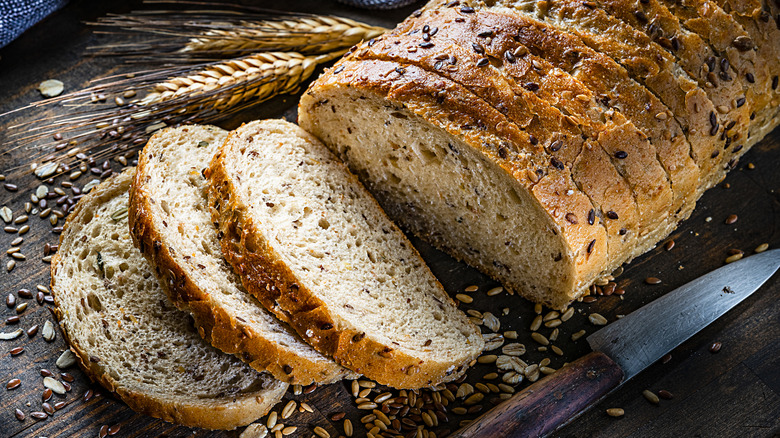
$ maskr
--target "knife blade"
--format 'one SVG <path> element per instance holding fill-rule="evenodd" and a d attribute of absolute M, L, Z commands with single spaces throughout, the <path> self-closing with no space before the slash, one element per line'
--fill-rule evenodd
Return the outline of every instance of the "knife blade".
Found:
<path fill-rule="evenodd" d="M 711 323 L 759 289 L 780 268 L 780 248 L 745 258 L 717 269 L 682 286 L 590 335 L 586 340 L 594 351 L 530 386 L 454 433 L 450 437 L 516 437 L 545 436 L 571 420 Z"/>

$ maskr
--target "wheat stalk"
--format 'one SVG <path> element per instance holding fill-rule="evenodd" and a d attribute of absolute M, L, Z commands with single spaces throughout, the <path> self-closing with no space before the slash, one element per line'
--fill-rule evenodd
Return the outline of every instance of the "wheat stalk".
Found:
<path fill-rule="evenodd" d="M 308 56 L 293 52 L 275 52 L 263 53 L 232 60 L 204 64 L 194 68 L 184 67 L 153 70 L 122 79 L 108 78 L 106 82 L 46 102 L 46 105 L 61 103 L 76 109 L 67 113 L 49 118 L 43 123 L 39 120 L 29 121 L 12 127 L 8 138 L 18 144 L 15 149 L 46 139 L 38 154 L 32 153 L 31 160 L 44 159 L 52 170 L 51 163 L 56 163 L 56 175 L 65 172 L 77 159 L 76 152 L 85 153 L 102 148 L 93 158 L 110 158 L 143 144 L 149 135 L 159 129 L 184 123 L 211 123 L 280 94 L 296 93 L 303 82 L 311 76 L 317 65 L 339 58 L 347 49 L 325 54 Z M 130 91 L 150 90 L 145 96 L 120 105 L 107 102 Z M 70 140 L 66 147 L 58 149 L 63 143 L 50 140 L 55 133 Z M 60 153 L 49 156 L 52 147 Z M 96 95 L 102 101 L 95 106 Z"/>
<path fill-rule="evenodd" d="M 126 36 L 127 43 L 101 45 L 91 48 L 98 55 L 121 55 L 130 61 L 159 62 L 161 57 L 166 61 L 177 62 L 207 58 L 215 59 L 228 58 L 265 51 L 293 51 L 305 54 L 322 54 L 349 47 L 382 34 L 386 29 L 345 18 L 330 16 L 284 14 L 280 16 L 238 14 L 234 11 L 190 11 L 186 14 L 167 11 L 135 12 L 134 13 L 103 18 L 91 24 L 115 29 L 98 32 Z M 128 37 L 139 32 L 146 35 L 142 40 Z"/>
<path fill-rule="evenodd" d="M 386 29 L 369 25 L 345 18 L 328 16 L 319 17 L 299 17 L 282 20 L 268 20 L 257 22 L 242 21 L 236 29 L 214 29 L 203 32 L 202 36 L 192 38 L 180 52 L 228 52 L 259 51 L 282 48 L 303 53 L 325 53 L 354 45 L 364 40 L 368 40 L 384 33 Z"/>

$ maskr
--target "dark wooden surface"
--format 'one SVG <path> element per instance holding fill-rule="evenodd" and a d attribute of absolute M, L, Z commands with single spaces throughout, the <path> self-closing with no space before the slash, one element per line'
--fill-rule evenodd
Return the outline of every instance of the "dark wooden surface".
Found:
<path fill-rule="evenodd" d="M 554 435 L 560 437 L 763 437 L 780 435 L 780 277 L 775 277 L 754 295 L 672 352 L 671 361 L 655 364 Z M 612 320 L 723 264 L 731 248 L 751 253 L 761 242 L 780 247 L 777 222 L 780 205 L 780 129 L 750 151 L 724 182 L 704 195 L 693 215 L 673 233 L 674 247 L 670 252 L 660 246 L 627 266 L 617 283 L 628 291 L 624 296 L 600 297 L 594 304 L 577 303 L 575 316 L 561 327 L 557 344 L 564 350 L 564 357 L 536 351 L 537 344 L 530 340 L 528 328 L 534 315 L 532 303 L 504 294 L 488 298 L 483 292 L 496 284 L 417 240 L 413 240 L 447 289 L 454 294 L 473 284 L 481 286 L 474 303 L 462 307 L 502 315 L 502 309 L 509 309 L 509 314 L 501 317 L 501 331 L 516 330 L 529 351 L 522 358 L 531 364 L 549 356 L 555 369 L 588 353 L 584 339 L 572 343 L 570 335 L 584 328 L 590 334 L 597 328 L 587 322 L 587 314 L 597 312 Z M 0 341 L 0 436 L 97 436 L 101 425 L 121 425 L 119 436 L 237 436 L 238 432 L 211 432 L 179 427 L 133 413 L 126 406 L 92 385 L 77 368 L 66 370 L 75 377 L 72 392 L 53 398 L 68 405 L 44 421 L 34 421 L 28 413 L 41 409 L 42 367 L 60 374 L 53 362 L 66 347 L 60 332 L 52 344 L 45 342 L 39 333 L 31 338 L 26 335 L 12 341 Z M 75 1 L 0 51 L 0 113 L 38 100 L 37 83 L 54 77 L 65 82 L 67 92 L 83 87 L 89 79 L 124 70 L 114 60 L 84 58 L 85 47 L 103 40 L 91 34 L 83 23 L 109 12 L 127 12 L 134 4 L 88 0 Z M 330 422 L 329 415 L 344 410 L 356 426 L 356 437 L 364 433 L 347 384 L 334 384 L 297 397 L 290 393 L 285 397 L 307 401 L 316 412 L 297 414 L 285 423 L 299 426 L 296 436 L 311 436 L 314 425 L 325 427 L 335 437 L 342 431 L 340 422 Z M 33 216 L 21 250 L 29 257 L 9 273 L 5 272 L 6 255 L 0 268 L 0 290 L 4 302 L 7 294 L 49 283 L 48 265 L 41 261 L 43 244 L 58 240 L 47 221 Z M 15 169 L 28 165 L 28 150 L 13 150 L 5 144 L 0 152 L 0 172 L 21 188 L 15 193 L 0 188 L 0 206 L 7 205 L 18 216 L 39 180 Z M 330 12 L 392 27 L 414 8 L 389 12 L 371 12 L 348 8 L 330 0 L 291 0 L 282 4 L 267 2 L 261 6 L 313 12 Z M 285 116 L 294 120 L 297 95 L 275 99 L 222 124 L 228 129 L 245 120 Z M 0 332 L 54 320 L 47 307 L 31 299 L 19 299 L 29 304 L 17 326 L 4 322 L 16 312 L 0 304 Z M 675 398 L 653 406 L 640 395 L 643 389 L 671 391 Z M 0 120 L 0 143 L 7 127 L 36 115 L 28 110 Z M 468 374 L 472 384 L 496 369 L 493 365 L 476 365 Z M 460 416 L 450 413 L 448 428 L 455 430 L 461 420 L 476 418 L 476 414 Z M 623 407 L 626 416 L 615 419 L 604 414 L 608 407 Z M 6 250 L 16 235 L 0 232 L 0 249 Z M 85 403 L 81 396 L 91 387 L 102 394 Z M 21 387 L 8 391 L 4 383 L 13 378 L 22 379 Z M 649 275 L 663 279 L 662 285 L 648 286 L 643 281 Z M 710 353 L 709 347 L 714 340 L 723 343 L 719 353 Z M 738 214 L 739 220 L 730 226 L 723 223 L 729 214 Z M 26 350 L 13 358 L 8 351 L 20 345 Z M 28 414 L 23 422 L 15 419 L 15 408 Z M 82 177 L 75 183 L 80 187 L 91 178 Z M 485 398 L 485 411 L 490 407 L 489 396 Z M 547 336 L 552 329 L 541 329 Z"/>

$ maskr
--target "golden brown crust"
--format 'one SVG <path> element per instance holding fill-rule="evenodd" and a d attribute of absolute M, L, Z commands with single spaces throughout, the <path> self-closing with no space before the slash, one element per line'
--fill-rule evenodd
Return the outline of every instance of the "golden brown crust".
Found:
<path fill-rule="evenodd" d="M 497 164 L 532 192 L 557 226 L 557 230 L 567 242 L 572 254 L 563 256 L 572 264 L 573 276 L 570 295 L 556 297 L 550 293 L 548 304 L 556 308 L 564 306 L 583 292 L 591 282 L 601 274 L 607 256 L 605 228 L 589 224 L 585 219 L 572 223 L 565 218 L 570 212 L 580 218 L 587 218 L 593 206 L 574 184 L 568 169 L 559 169 L 549 165 L 535 167 L 526 161 L 515 160 L 511 153 L 516 148 L 493 139 L 503 138 L 501 132 L 490 127 L 497 126 L 511 128 L 515 126 L 493 108 L 445 78 L 434 76 L 415 66 L 383 61 L 353 61 L 345 60 L 322 76 L 302 100 L 315 99 L 318 90 L 330 87 L 357 88 L 378 94 L 399 107 L 404 107 L 451 134 L 461 138 Z M 490 267 L 482 267 L 488 275 L 501 279 L 499 271 L 490 271 Z M 520 131 L 520 141 L 528 142 L 526 134 Z M 443 250 L 460 257 L 447 247 L 437 244 Z M 481 130 L 463 129 L 464 126 L 480 126 Z M 490 143 L 497 143 L 499 148 L 492 149 Z M 485 138 L 492 138 L 487 144 Z"/>
<path fill-rule="evenodd" d="M 426 362 L 374 340 L 360 332 L 331 312 L 327 305 L 306 287 L 290 269 L 275 250 L 265 239 L 250 215 L 246 214 L 249 207 L 238 196 L 234 196 L 238 191 L 227 169 L 224 146 L 215 156 L 207 172 L 207 176 L 211 182 L 209 196 L 212 217 L 222 234 L 221 242 L 224 255 L 241 277 L 245 287 L 252 294 L 281 320 L 289 324 L 311 345 L 318 351 L 333 358 L 339 364 L 383 384 L 398 388 L 421 388 L 456 379 L 466 371 L 468 362 L 476 358 L 468 358 L 465 363 L 457 364 L 430 361 Z M 234 130 L 224 144 L 228 145 L 237 134 Z"/>
<path fill-rule="evenodd" d="M 153 189 L 144 184 L 148 173 L 149 156 L 141 152 L 135 178 L 131 187 L 128 219 L 132 237 L 136 245 L 150 262 L 167 296 L 180 309 L 192 314 L 199 334 L 210 344 L 226 353 L 233 354 L 259 371 L 267 371 L 278 380 L 292 384 L 308 385 L 312 383 L 327 384 L 339 381 L 346 377 L 354 377 L 350 372 L 332 361 L 315 361 L 302 357 L 270 340 L 251 323 L 237 320 L 235 316 L 216 302 L 190 278 L 187 272 L 177 263 L 176 258 L 171 252 L 166 238 L 158 228 L 152 215 Z"/>
<path fill-rule="evenodd" d="M 638 221 L 637 203 L 625 178 L 621 176 L 606 154 L 622 151 L 628 152 L 627 162 L 635 162 L 642 171 L 642 186 L 653 190 L 667 210 L 671 194 L 665 178 L 648 179 L 646 169 L 656 167 L 658 177 L 664 174 L 654 155 L 655 147 L 618 113 L 604 124 L 600 114 L 590 118 L 582 114 L 592 109 L 561 105 L 549 98 L 549 92 L 541 88 L 550 85 L 544 75 L 534 74 L 536 68 L 523 68 L 531 63 L 530 54 L 503 50 L 497 51 L 496 36 L 488 44 L 486 38 L 477 36 L 485 28 L 479 24 L 479 14 L 462 14 L 453 9 L 433 9 L 407 20 L 394 30 L 355 51 L 350 59 L 381 59 L 413 64 L 457 82 L 501 112 L 543 145 L 549 158 L 558 159 L 570 169 L 578 188 L 591 199 L 597 212 L 596 221 L 605 226 L 609 237 L 608 253 L 611 260 L 623 261 L 631 256 L 641 225 Z M 431 40 L 433 46 L 420 48 L 421 30 L 425 24 L 438 30 Z M 568 114 L 578 108 L 580 117 L 564 115 L 557 107 L 562 107 Z M 521 75 L 508 75 L 503 69 L 526 73 Z M 480 66 L 480 60 L 484 58 L 492 61 Z M 631 175 L 633 182 L 637 175 Z"/>
<path fill-rule="evenodd" d="M 91 358 L 76 339 L 71 338 L 63 323 L 65 316 L 60 308 L 59 288 L 56 282 L 57 272 L 64 256 L 64 252 L 56 252 L 52 260 L 51 267 L 52 272 L 50 285 L 54 301 L 53 313 L 60 323 L 63 335 L 71 350 L 75 355 L 79 366 L 89 378 L 115 394 L 134 411 L 170 422 L 193 427 L 229 430 L 248 424 L 265 415 L 282 396 L 286 388 L 282 386 L 276 391 L 268 391 L 267 398 L 263 399 L 256 393 L 234 397 L 230 402 L 226 401 L 218 406 L 193 403 L 178 403 L 165 398 L 132 390 L 119 384 L 104 368 L 99 362 Z M 76 205 L 69 215 L 63 227 L 66 231 L 72 222 L 80 219 L 82 210 L 89 209 L 129 190 L 132 175 L 136 172 L 134 168 L 128 168 L 119 175 L 105 181 L 95 188 Z M 67 235 L 64 231 L 60 236 L 60 245 Z"/>

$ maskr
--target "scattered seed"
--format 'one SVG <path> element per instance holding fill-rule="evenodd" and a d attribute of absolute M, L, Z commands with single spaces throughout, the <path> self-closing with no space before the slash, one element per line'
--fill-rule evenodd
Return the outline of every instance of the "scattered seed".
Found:
<path fill-rule="evenodd" d="M 538 343 L 545 346 L 549 345 L 549 340 L 544 336 L 540 333 L 534 331 L 531 335 L 532 339 Z"/>
<path fill-rule="evenodd" d="M 500 321 L 496 316 L 489 312 L 485 312 L 483 315 L 483 324 L 493 332 L 497 332 L 500 328 Z"/>
<path fill-rule="evenodd" d="M 8 390 L 12 390 L 18 388 L 21 384 L 21 380 L 17 378 L 8 381 L 6 385 L 6 389 Z"/>
<path fill-rule="evenodd" d="M 352 423 L 349 419 L 344 419 L 343 426 L 344 432 L 347 437 L 352 437 L 352 436 L 354 432 L 353 428 Z"/>
<path fill-rule="evenodd" d="M 293 400 L 290 400 L 285 406 L 282 410 L 281 415 L 282 419 L 286 419 L 290 417 L 293 413 L 297 407 L 297 403 Z"/>
<path fill-rule="evenodd" d="M 727 264 L 732 263 L 739 260 L 743 258 L 743 254 L 742 253 L 738 253 L 730 256 L 725 259 L 725 263 Z"/>
<path fill-rule="evenodd" d="M 642 394 L 646 400 L 647 399 L 650 403 L 658 405 L 660 401 L 659 398 L 656 394 L 651 391 L 646 389 L 642 393 Z"/>
<path fill-rule="evenodd" d="M 473 302 L 473 298 L 471 296 L 464 294 L 456 294 L 455 298 L 459 301 L 463 302 L 464 303 L 469 304 Z"/>
<path fill-rule="evenodd" d="M 44 325 L 42 331 L 42 335 L 44 339 L 48 342 L 51 342 L 55 339 L 56 335 L 56 330 L 55 332 L 54 326 L 50 320 L 47 320 Z"/>
<path fill-rule="evenodd" d="M 572 333 L 571 339 L 572 341 L 576 341 L 583 337 L 586 333 L 586 331 L 585 330 L 581 330 L 577 332 L 573 334 Z"/>
<path fill-rule="evenodd" d="M 722 346 L 722 343 L 720 342 L 715 342 L 710 345 L 709 350 L 712 354 L 717 353 L 721 350 Z"/>
<path fill-rule="evenodd" d="M 66 393 L 66 389 L 64 385 L 59 381 L 51 377 L 44 377 L 43 383 L 45 387 L 51 389 L 55 393 L 60 395 L 64 395 Z"/>
<path fill-rule="evenodd" d="M 588 318 L 591 323 L 598 326 L 602 326 L 607 324 L 607 322 L 606 318 L 601 315 L 597 313 L 591 313 Z"/>
<path fill-rule="evenodd" d="M 319 426 L 316 426 L 313 431 L 318 436 L 322 438 L 330 438 L 330 434 L 323 428 Z"/>
<path fill-rule="evenodd" d="M 513 330 L 514 331 L 508 331 L 504 332 L 503 336 L 508 339 L 513 339 L 513 340 L 518 338 L 518 336 L 517 332 Z"/>
<path fill-rule="evenodd" d="M 766 251 L 769 247 L 768 243 L 763 243 L 756 247 L 754 251 L 756 253 L 760 253 Z"/>
<path fill-rule="evenodd" d="M 559 356 L 563 356 L 563 351 L 558 347 L 554 345 L 553 344 L 550 348 L 555 354 Z"/>
<path fill-rule="evenodd" d="M 21 354 L 24 352 L 24 348 L 22 347 L 16 347 L 12 349 L 9 352 L 11 356 L 16 356 Z"/>
<path fill-rule="evenodd" d="M 503 287 L 499 287 L 501 286 L 493 288 L 489 290 L 488 290 L 486 294 L 489 296 L 494 296 L 499 294 L 504 291 Z"/>
<path fill-rule="evenodd" d="M 659 279 L 655 277 L 647 277 L 645 280 L 646 283 L 650 285 L 656 285 L 661 283 L 662 281 Z"/>
<path fill-rule="evenodd" d="M 543 319 L 542 315 L 537 315 L 534 319 L 531 324 L 530 329 L 532 332 L 536 332 L 540 328 L 543 321 Z"/>
<path fill-rule="evenodd" d="M 25 416 L 24 412 L 17 408 L 16 410 L 15 408 L 15 414 L 16 418 L 20 421 L 24 421 L 26 418 L 26 414 Z"/>
<path fill-rule="evenodd" d="M 509 356 L 523 356 L 526 352 L 526 348 L 524 344 L 516 343 L 510 343 L 512 344 L 507 344 L 502 347 L 502 354 Z"/>
<path fill-rule="evenodd" d="M 489 354 L 491 355 L 484 355 L 477 358 L 477 362 L 482 364 L 486 364 L 495 363 L 497 359 L 496 355 Z"/>
<path fill-rule="evenodd" d="M 54 79 L 50 79 L 44 81 L 39 84 L 38 89 L 41 94 L 45 97 L 55 97 L 59 95 L 63 92 L 64 88 L 64 83 L 58 80 Z"/>
<path fill-rule="evenodd" d="M 621 408 L 611 408 L 606 410 L 606 412 L 609 416 L 614 417 L 620 417 L 624 415 L 625 413 L 623 409 Z"/>
<path fill-rule="evenodd" d="M 663 399 L 668 400 L 670 400 L 674 398 L 673 394 L 670 392 L 666 390 L 659 390 L 658 392 L 658 396 Z"/>
<path fill-rule="evenodd" d="M 378 404 L 371 402 L 366 402 L 358 404 L 357 408 L 363 410 L 372 410 L 376 408 L 377 408 Z"/>
<path fill-rule="evenodd" d="M 574 313 L 574 309 L 573 307 L 569 307 L 561 316 L 560 318 L 563 322 L 567 321 L 572 317 Z"/>
<path fill-rule="evenodd" d="M 11 332 L 4 332 L 0 333 L 0 340 L 12 340 L 20 336 L 24 331 L 20 328 L 15 330 Z"/>
<path fill-rule="evenodd" d="M 52 397 L 53 396 L 53 392 L 51 389 L 47 388 L 46 388 L 42 394 L 42 401 L 45 402 L 49 401 Z"/>

